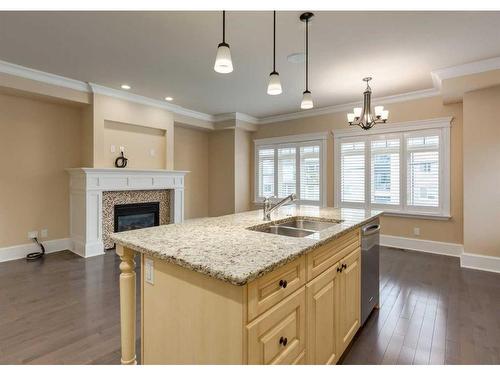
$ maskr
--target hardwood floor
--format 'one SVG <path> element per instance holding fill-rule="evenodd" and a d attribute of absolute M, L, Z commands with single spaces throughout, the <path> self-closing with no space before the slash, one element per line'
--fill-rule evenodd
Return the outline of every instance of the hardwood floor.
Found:
<path fill-rule="evenodd" d="M 391 249 L 381 249 L 381 308 L 373 313 L 341 360 L 342 364 L 408 364 L 435 363 L 500 364 L 500 275 L 460 268 L 458 259 L 442 256 Z M 0 364 L 118 364 L 120 360 L 118 269 L 119 260 L 112 251 L 103 256 L 83 259 L 67 251 L 48 255 L 42 262 L 27 263 L 24 259 L 0 264 Z"/>
<path fill-rule="evenodd" d="M 119 268 L 119 258 L 110 250 L 106 255 L 84 259 L 68 251 L 46 255 L 42 262 L 28 262 L 22 260 L 0 263 L 0 364 L 120 364 L 119 294 L 118 286 Z"/>
<path fill-rule="evenodd" d="M 365 325 L 359 332 L 348 351 L 340 361 L 344 364 L 500 364 L 500 274 L 460 268 L 459 259 L 443 256 L 388 248 L 381 251 L 380 309 L 374 311 Z"/>

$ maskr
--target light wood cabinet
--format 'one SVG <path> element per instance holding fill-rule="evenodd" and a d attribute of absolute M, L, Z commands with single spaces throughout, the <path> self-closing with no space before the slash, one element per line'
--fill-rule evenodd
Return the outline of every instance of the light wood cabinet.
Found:
<path fill-rule="evenodd" d="M 294 363 L 305 349 L 305 288 L 303 287 L 260 316 L 247 326 L 248 346 L 248 364 L 290 364 Z"/>
<path fill-rule="evenodd" d="M 305 258 L 301 257 L 253 281 L 248 284 L 248 321 L 252 320 L 294 292 L 305 284 Z"/>
<path fill-rule="evenodd" d="M 342 351 L 346 348 L 357 331 L 360 325 L 360 291 L 360 273 L 361 269 L 360 260 L 360 250 L 358 249 L 350 254 L 339 263 L 342 268 L 341 275 L 339 279 L 340 283 L 340 301 L 339 305 L 340 315 L 340 346 Z"/>
<path fill-rule="evenodd" d="M 307 331 L 307 363 L 323 365 L 336 363 L 339 356 L 339 331 L 338 327 L 339 319 L 339 304 L 340 300 L 339 275 L 337 271 L 338 263 L 306 285 Z"/>
<path fill-rule="evenodd" d="M 142 343 L 142 364 L 335 364 L 360 327 L 360 247 L 359 230 L 356 229 L 243 286 L 236 286 L 158 259 L 154 259 L 154 285 L 141 280 L 142 307 L 141 315 Z M 140 266 L 144 275 L 144 255 Z"/>

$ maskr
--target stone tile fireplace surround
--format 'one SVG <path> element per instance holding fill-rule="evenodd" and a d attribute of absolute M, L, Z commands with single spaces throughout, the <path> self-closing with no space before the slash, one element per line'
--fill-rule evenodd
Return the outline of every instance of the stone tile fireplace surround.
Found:
<path fill-rule="evenodd" d="M 160 202 L 160 216 L 159 225 L 183 222 L 184 212 L 184 176 L 189 172 L 183 171 L 151 170 L 117 169 L 109 168 L 72 168 L 67 170 L 70 175 L 70 233 L 72 244 L 72 251 L 83 257 L 88 257 L 103 254 L 105 249 L 114 247 L 108 236 L 114 229 L 114 204 L 120 204 L 155 202 Z"/>
<path fill-rule="evenodd" d="M 102 194 L 102 225 L 104 249 L 110 249 L 114 247 L 114 243 L 109 237 L 110 234 L 114 232 L 115 221 L 114 213 L 115 205 L 139 203 L 159 202 L 159 225 L 170 224 L 170 190 L 138 190 L 136 191 L 104 191 Z"/>

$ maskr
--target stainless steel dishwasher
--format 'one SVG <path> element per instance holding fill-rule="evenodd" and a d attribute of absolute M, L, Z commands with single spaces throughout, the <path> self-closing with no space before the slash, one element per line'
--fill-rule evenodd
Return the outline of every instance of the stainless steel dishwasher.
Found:
<path fill-rule="evenodd" d="M 361 261 L 362 265 L 361 282 L 361 326 L 365 323 L 370 314 L 374 308 L 379 306 L 379 244 L 380 226 L 379 221 L 377 218 L 361 228 Z"/>

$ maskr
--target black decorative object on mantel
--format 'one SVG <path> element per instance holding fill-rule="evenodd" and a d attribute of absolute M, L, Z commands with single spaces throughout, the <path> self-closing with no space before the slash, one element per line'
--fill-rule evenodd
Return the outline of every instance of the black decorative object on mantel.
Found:
<path fill-rule="evenodd" d="M 121 151 L 121 155 L 115 159 L 115 167 L 120 168 L 125 168 L 127 165 L 128 159 L 124 157 L 124 153 L 125 152 Z"/>

